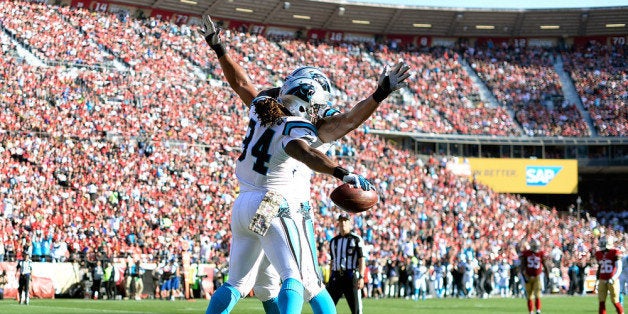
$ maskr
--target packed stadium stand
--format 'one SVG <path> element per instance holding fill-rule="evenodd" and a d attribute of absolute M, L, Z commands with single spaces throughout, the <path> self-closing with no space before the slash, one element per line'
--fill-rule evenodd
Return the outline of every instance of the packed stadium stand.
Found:
<path fill-rule="evenodd" d="M 590 135 L 581 115 L 576 107 L 565 100 L 562 94 L 559 77 L 553 68 L 554 56 L 548 49 L 537 48 L 499 47 L 488 45 L 487 47 L 471 48 L 467 50 L 467 56 L 473 67 L 483 79 L 496 97 L 504 106 L 513 110 L 517 120 L 522 126 L 526 134 L 530 136 L 586 136 Z"/>
<path fill-rule="evenodd" d="M 28 249 L 37 261 L 76 261 L 128 257 L 154 262 L 181 257 L 182 252 L 191 252 L 193 261 L 225 265 L 228 258 L 230 209 L 237 191 L 234 169 L 246 124 L 246 108 L 222 80 L 221 68 L 194 26 L 180 25 L 152 18 L 138 19 L 106 12 L 4 0 L 0 4 L 0 130 L 0 249 L 0 262 L 19 260 Z M 332 80 L 336 107 L 345 111 L 375 88 L 380 69 L 403 58 L 415 72 L 409 87 L 382 105 L 366 125 L 335 144 L 329 154 L 374 181 L 382 198 L 378 207 L 353 219 L 367 245 L 371 272 L 383 274 L 415 259 L 425 259 L 430 265 L 447 264 L 456 271 L 482 264 L 515 263 L 522 239 L 540 236 L 544 250 L 558 249 L 556 267 L 565 273 L 570 264 L 587 264 L 600 232 L 626 237 L 625 201 L 605 205 L 596 195 L 584 200 L 595 211 L 578 216 L 564 214 L 567 208 L 550 208 L 514 194 L 498 193 L 468 177 L 457 176 L 446 168 L 452 157 L 437 151 L 422 157 L 386 139 L 369 133 L 371 129 L 436 134 L 548 137 L 619 137 L 628 135 L 626 47 L 597 45 L 557 52 L 552 49 L 503 45 L 445 48 L 390 47 L 380 43 L 333 42 L 267 36 L 229 28 L 223 32 L 233 58 L 244 67 L 260 89 L 281 84 L 284 77 L 299 65 L 308 64 L 322 68 Z M 334 235 L 336 209 L 327 196 L 339 183 L 332 178 L 316 175 L 313 181 L 320 263 L 328 263 L 327 241 Z M 583 110 L 564 96 L 562 86 L 569 82 L 582 100 Z M 554 67 L 560 57 L 573 82 L 562 81 Z M 400 296 L 400 290 L 391 286 L 384 291 L 390 296 Z M 483 87 L 491 91 L 492 99 L 480 95 Z M 471 291 L 452 288 L 451 292 L 466 295 Z M 596 129 L 589 129 L 588 118 Z"/>
<path fill-rule="evenodd" d="M 624 47 L 610 46 L 610 47 L 597 44 L 586 46 L 568 52 L 564 52 L 565 66 L 569 71 L 580 96 L 585 109 L 593 120 L 597 133 L 603 136 L 628 136 L 627 124 L 628 110 L 625 102 L 628 92 L 628 83 L 626 77 L 626 60 Z"/>

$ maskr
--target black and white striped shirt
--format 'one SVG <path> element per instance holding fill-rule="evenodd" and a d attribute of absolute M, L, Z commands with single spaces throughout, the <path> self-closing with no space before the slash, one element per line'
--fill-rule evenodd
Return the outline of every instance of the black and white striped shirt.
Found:
<path fill-rule="evenodd" d="M 20 275 L 30 275 L 32 271 L 32 262 L 29 260 L 23 260 L 19 261 L 17 266 L 17 270 L 20 271 Z"/>
<path fill-rule="evenodd" d="M 363 242 L 361 237 L 353 233 L 350 233 L 344 236 L 339 235 L 333 238 L 330 242 L 330 249 L 332 264 L 332 271 L 350 271 L 358 269 L 359 263 L 359 259 L 363 257 Z"/>

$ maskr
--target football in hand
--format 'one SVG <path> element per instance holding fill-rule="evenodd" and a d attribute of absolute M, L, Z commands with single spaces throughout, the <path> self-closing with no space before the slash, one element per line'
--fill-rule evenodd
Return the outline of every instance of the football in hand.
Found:
<path fill-rule="evenodd" d="M 379 198 L 377 192 L 373 190 L 364 191 L 363 189 L 354 187 L 354 186 L 348 183 L 344 183 L 333 190 L 330 196 L 331 200 L 339 207 L 347 212 L 358 213 L 368 210 L 374 206 L 378 202 Z"/>

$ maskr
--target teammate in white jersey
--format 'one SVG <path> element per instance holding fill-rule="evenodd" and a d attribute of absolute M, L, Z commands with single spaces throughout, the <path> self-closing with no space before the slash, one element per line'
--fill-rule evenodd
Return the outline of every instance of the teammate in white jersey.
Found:
<path fill-rule="evenodd" d="M 380 78 L 378 90 L 371 96 L 360 102 L 348 112 L 342 114 L 331 108 L 322 108 L 318 111 L 320 119 L 316 125 L 318 132 L 317 140 L 311 145 L 323 152 L 327 151 L 330 142 L 343 136 L 363 123 L 376 109 L 381 101 L 386 98 L 389 94 L 405 85 L 404 81 L 409 77 L 409 67 L 401 62 L 388 73 L 386 68 Z M 244 72 L 227 54 L 221 42 L 219 33 L 207 15 L 204 19 L 204 30 L 200 31 L 210 46 L 217 54 L 226 79 L 232 88 L 246 104 L 259 94 Z M 305 221 L 305 232 L 309 237 L 309 243 L 314 267 L 318 269 L 316 254 L 317 254 L 313 230 L 312 214 L 309 205 L 310 182 L 311 170 L 305 169 L 300 174 L 296 172 L 293 179 L 301 181 L 291 183 L 293 187 L 298 186 L 298 190 L 308 197 L 301 204 Z M 263 261 L 254 290 L 256 295 L 262 300 L 267 313 L 273 313 L 273 301 L 276 301 L 276 294 L 273 290 L 273 281 L 278 287 L 278 275 L 273 277 L 273 268 L 267 268 L 267 262 Z M 305 297 L 312 306 L 314 313 L 327 313 L 334 308 L 320 277 L 305 285 Z M 321 84 L 324 90 L 329 93 L 331 84 L 327 77 L 319 70 L 313 67 L 303 67 L 295 70 L 287 79 L 298 78 L 303 76 L 314 79 Z M 277 97 L 277 88 L 262 92 L 261 94 Z"/>

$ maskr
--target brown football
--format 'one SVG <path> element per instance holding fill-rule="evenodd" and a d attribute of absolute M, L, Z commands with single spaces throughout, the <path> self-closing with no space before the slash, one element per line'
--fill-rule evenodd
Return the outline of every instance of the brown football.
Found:
<path fill-rule="evenodd" d="M 350 184 L 344 183 L 333 190 L 330 196 L 331 200 L 339 207 L 347 212 L 358 213 L 371 209 L 378 202 L 379 198 L 377 192 L 373 190 L 364 191 L 363 189 L 354 187 Z"/>

